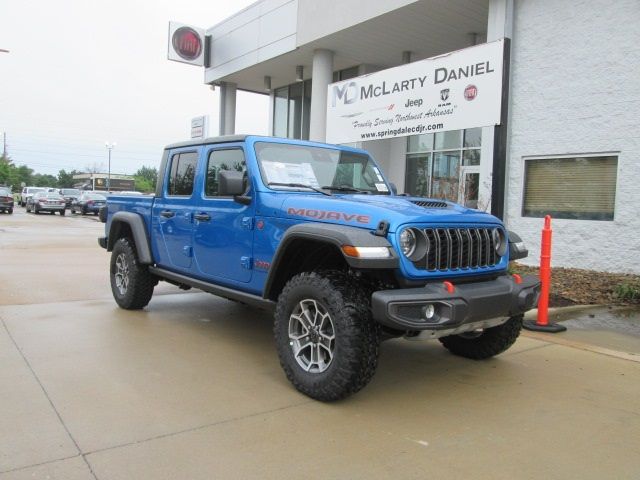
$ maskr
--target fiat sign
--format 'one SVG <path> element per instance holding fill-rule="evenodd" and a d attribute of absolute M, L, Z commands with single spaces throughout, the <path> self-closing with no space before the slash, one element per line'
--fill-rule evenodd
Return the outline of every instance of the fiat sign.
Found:
<path fill-rule="evenodd" d="M 168 59 L 174 61 L 200 66 L 204 66 L 204 45 L 205 37 L 204 30 L 191 26 L 175 22 L 169 22 L 168 53 Z"/>

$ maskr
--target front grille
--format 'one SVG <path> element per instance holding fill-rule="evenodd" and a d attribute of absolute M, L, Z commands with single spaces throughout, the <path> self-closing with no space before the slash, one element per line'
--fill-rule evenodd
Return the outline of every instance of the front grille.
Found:
<path fill-rule="evenodd" d="M 500 259 L 495 250 L 495 243 L 492 233 L 492 228 L 427 228 L 422 230 L 429 242 L 429 248 L 425 258 L 415 264 L 417 268 L 432 271 L 467 269 L 474 269 L 494 266 Z"/>
<path fill-rule="evenodd" d="M 441 201 L 425 200 L 427 201 L 412 201 L 415 205 L 427 208 L 447 208 L 448 206 L 449 205 L 445 202 Z"/>

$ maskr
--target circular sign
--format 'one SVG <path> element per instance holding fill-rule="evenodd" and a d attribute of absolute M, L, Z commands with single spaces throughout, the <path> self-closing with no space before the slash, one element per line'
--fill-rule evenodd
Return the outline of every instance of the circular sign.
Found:
<path fill-rule="evenodd" d="M 476 98 L 478 91 L 477 87 L 474 85 L 469 85 L 465 88 L 464 93 L 464 98 L 468 101 L 474 100 Z"/>
<path fill-rule="evenodd" d="M 174 51 L 181 57 L 186 60 L 194 60 L 199 57 L 202 51 L 202 43 L 199 34 L 193 29 L 189 27 L 179 27 L 174 33 L 172 37 L 172 43 Z"/>

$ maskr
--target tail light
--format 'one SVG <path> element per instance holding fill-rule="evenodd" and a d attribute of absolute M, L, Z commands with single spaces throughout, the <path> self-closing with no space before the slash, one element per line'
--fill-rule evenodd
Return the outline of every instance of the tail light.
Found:
<path fill-rule="evenodd" d="M 41 198 L 37 201 L 41 203 L 46 203 L 47 201 L 47 199 L 43 198 Z"/>
<path fill-rule="evenodd" d="M 94 201 L 90 200 L 88 202 L 87 200 L 87 205 L 93 205 Z"/>

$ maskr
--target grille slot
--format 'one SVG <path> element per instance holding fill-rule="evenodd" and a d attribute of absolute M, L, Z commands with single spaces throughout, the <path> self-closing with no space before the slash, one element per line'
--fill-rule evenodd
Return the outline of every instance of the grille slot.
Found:
<path fill-rule="evenodd" d="M 448 204 L 446 202 L 440 201 L 426 200 L 424 201 L 412 201 L 415 205 L 420 206 L 426 208 L 447 208 Z"/>
<path fill-rule="evenodd" d="M 429 242 L 429 249 L 425 259 L 418 264 L 415 264 L 417 268 L 432 271 L 438 271 L 468 269 L 477 269 L 493 266 L 501 260 L 495 251 L 495 244 L 491 228 L 428 228 L 422 229 Z"/>

